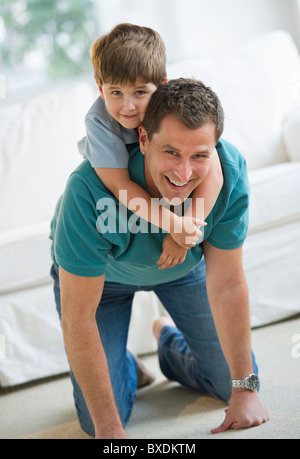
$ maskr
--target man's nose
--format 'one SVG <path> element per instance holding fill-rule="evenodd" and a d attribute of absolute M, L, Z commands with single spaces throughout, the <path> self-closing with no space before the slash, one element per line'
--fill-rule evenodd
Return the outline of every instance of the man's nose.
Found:
<path fill-rule="evenodd" d="M 181 161 L 176 170 L 176 174 L 180 180 L 180 181 L 185 182 L 187 182 L 191 177 L 193 172 L 189 161 Z"/>

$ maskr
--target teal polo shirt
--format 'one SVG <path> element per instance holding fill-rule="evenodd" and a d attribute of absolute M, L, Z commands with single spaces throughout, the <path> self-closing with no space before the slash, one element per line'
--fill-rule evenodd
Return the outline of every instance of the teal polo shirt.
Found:
<path fill-rule="evenodd" d="M 105 274 L 106 281 L 132 285 L 149 286 L 169 282 L 184 276 L 194 269 L 200 262 L 203 256 L 202 243 L 188 251 L 185 262 L 169 269 L 159 270 L 157 262 L 162 252 L 163 241 L 166 233 L 162 230 L 137 217 L 118 202 L 113 195 L 101 182 L 88 160 L 84 160 L 70 176 L 64 193 L 57 205 L 54 217 L 51 224 L 52 254 L 53 262 L 68 272 L 78 276 L 95 277 Z M 248 223 L 249 189 L 246 162 L 237 149 L 225 140 L 220 140 L 216 146 L 221 162 L 224 178 L 224 184 L 213 210 L 206 219 L 207 225 L 204 230 L 204 239 L 217 248 L 226 250 L 235 249 L 242 246 L 247 235 Z M 129 149 L 129 170 L 131 179 L 148 191 L 144 172 L 144 157 L 141 153 L 138 145 L 131 145 Z"/>

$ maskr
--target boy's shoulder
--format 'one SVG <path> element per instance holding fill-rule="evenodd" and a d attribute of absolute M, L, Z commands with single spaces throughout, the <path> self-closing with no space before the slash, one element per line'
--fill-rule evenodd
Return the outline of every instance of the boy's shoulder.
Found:
<path fill-rule="evenodd" d="M 109 124 L 109 125 L 114 127 L 115 128 L 119 128 L 119 124 L 108 112 L 106 106 L 105 101 L 99 96 L 90 108 L 86 115 L 85 119 L 86 123 L 93 121 L 97 121 L 98 120 L 105 124 Z"/>
<path fill-rule="evenodd" d="M 93 130 L 94 127 L 101 127 L 107 130 L 111 133 L 115 134 L 123 140 L 125 144 L 132 144 L 138 142 L 138 136 L 136 130 L 132 129 L 127 129 L 123 127 L 120 123 L 111 116 L 107 110 L 105 102 L 100 96 L 91 107 L 88 112 L 85 118 L 85 122 L 86 126 L 88 132 Z"/>

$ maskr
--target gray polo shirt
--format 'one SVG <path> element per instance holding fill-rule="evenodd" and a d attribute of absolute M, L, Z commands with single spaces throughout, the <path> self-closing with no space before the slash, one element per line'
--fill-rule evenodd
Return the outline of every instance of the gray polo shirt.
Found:
<path fill-rule="evenodd" d="M 81 155 L 88 159 L 93 168 L 118 168 L 127 169 L 129 157 L 126 146 L 138 142 L 138 135 L 136 129 L 127 129 L 120 125 L 108 112 L 104 101 L 100 96 L 90 109 L 85 118 L 86 131 L 87 135 L 82 140 L 78 142 L 78 148 Z"/>

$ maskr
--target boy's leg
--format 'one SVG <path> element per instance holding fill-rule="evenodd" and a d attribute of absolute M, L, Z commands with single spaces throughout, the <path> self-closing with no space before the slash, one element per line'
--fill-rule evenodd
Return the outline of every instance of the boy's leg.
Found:
<path fill-rule="evenodd" d="M 229 368 L 222 351 L 215 327 L 206 292 L 206 275 L 205 262 L 203 261 L 193 272 L 181 279 L 167 284 L 158 286 L 155 291 L 177 326 L 163 326 L 159 339 L 159 358 L 162 371 L 168 379 L 175 380 L 186 386 L 209 394 L 228 403 L 231 395 L 231 380 Z M 253 356 L 254 373 L 257 372 L 257 367 Z"/>
<path fill-rule="evenodd" d="M 127 424 L 131 413 L 135 398 L 140 372 L 138 362 L 131 352 L 126 348 L 133 296 L 135 291 L 135 287 L 110 283 L 105 283 L 101 300 L 96 313 L 96 319 L 102 343 L 107 359 L 111 381 L 115 399 L 123 426 Z M 81 426 L 89 435 L 94 436 L 94 427 L 81 390 L 72 372 L 71 373 L 75 404 Z M 60 318 L 61 316 L 61 311 L 59 281 L 58 272 L 56 268 L 52 267 L 51 274 L 55 282 L 54 289 L 57 308 Z"/>

